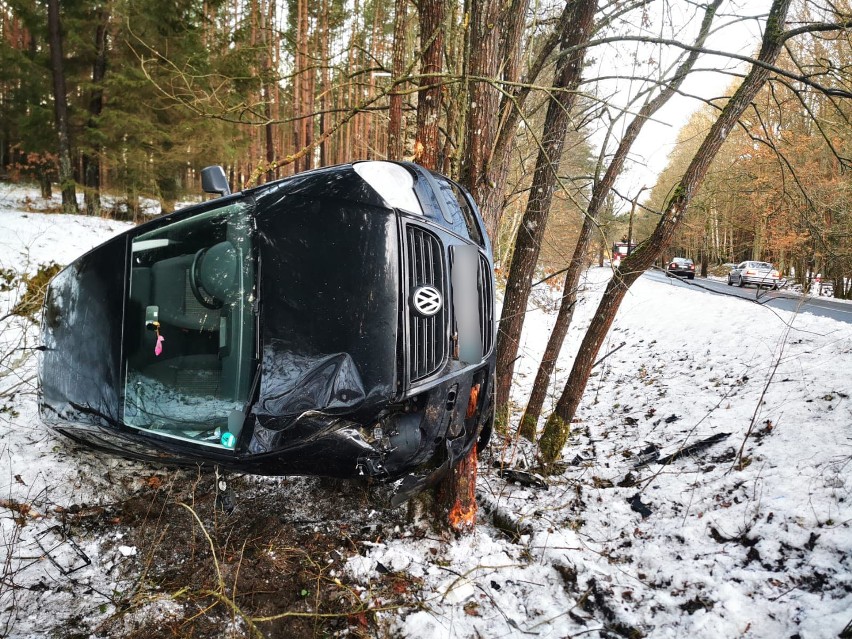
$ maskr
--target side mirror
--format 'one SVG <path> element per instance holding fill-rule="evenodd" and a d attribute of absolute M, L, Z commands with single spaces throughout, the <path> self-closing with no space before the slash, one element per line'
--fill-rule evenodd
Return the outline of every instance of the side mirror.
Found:
<path fill-rule="evenodd" d="M 205 193 L 217 193 L 222 196 L 229 195 L 230 190 L 224 170 L 220 165 L 205 167 L 201 172 L 202 188 Z"/>

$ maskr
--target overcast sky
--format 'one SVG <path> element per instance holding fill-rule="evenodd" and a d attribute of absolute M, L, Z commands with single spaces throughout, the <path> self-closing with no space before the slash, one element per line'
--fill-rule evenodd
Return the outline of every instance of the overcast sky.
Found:
<path fill-rule="evenodd" d="M 632 159 L 616 188 L 625 197 L 633 197 L 643 187 L 653 188 L 657 175 L 665 168 L 668 155 L 673 147 L 680 129 L 705 100 L 725 96 L 736 72 L 742 74 L 748 70 L 745 63 L 720 56 L 702 55 L 696 65 L 696 71 L 683 84 L 680 95 L 676 95 L 645 127 L 633 148 Z M 731 0 L 722 4 L 714 24 L 714 30 L 705 48 L 750 57 L 759 49 L 762 27 L 772 0 Z M 654 76 L 671 65 L 680 51 L 672 47 L 663 49 L 650 45 L 622 44 L 596 48 L 592 54 L 599 76 L 618 74 L 645 77 Z M 703 16 L 692 2 L 655 2 L 646 27 L 635 23 L 630 30 L 649 36 L 667 38 L 689 43 L 693 43 Z M 623 105 L 627 95 L 634 95 L 641 83 L 622 78 L 604 83 L 602 93 L 608 92 L 613 96 L 607 101 Z M 617 128 L 618 138 L 631 120 L 629 115 Z M 634 112 L 642 105 L 640 101 L 632 107 Z M 595 140 L 599 145 L 603 138 L 601 134 Z M 655 65 L 647 64 L 653 58 Z"/>

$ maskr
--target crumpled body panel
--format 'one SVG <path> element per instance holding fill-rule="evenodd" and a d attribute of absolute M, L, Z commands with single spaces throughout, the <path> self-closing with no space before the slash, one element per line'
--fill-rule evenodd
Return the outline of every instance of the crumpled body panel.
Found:
<path fill-rule="evenodd" d="M 362 404 L 366 397 L 360 375 L 351 356 L 344 353 L 311 357 L 285 350 L 276 353 L 276 342 L 265 345 L 261 368 L 271 373 L 262 374 L 260 396 L 253 413 L 262 417 L 277 417 L 281 430 L 306 411 L 317 411 L 331 415 L 353 411 Z"/>

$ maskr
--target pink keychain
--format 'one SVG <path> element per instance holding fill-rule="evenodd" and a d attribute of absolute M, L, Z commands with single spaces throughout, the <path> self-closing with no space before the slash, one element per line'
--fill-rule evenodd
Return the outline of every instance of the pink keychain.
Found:
<path fill-rule="evenodd" d="M 159 332 L 159 323 L 155 321 L 154 325 L 157 337 L 155 346 L 154 351 L 155 356 L 161 355 L 163 348 L 163 343 L 165 339 Z"/>

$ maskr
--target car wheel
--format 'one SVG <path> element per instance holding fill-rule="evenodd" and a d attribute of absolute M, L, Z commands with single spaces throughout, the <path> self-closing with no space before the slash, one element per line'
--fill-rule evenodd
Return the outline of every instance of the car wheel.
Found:
<path fill-rule="evenodd" d="M 734 285 L 733 284 L 732 280 L 729 274 L 727 281 L 727 285 L 730 286 Z"/>
<path fill-rule="evenodd" d="M 690 280 L 693 280 L 695 276 L 693 275 L 695 274 L 690 274 L 686 277 Z"/>
<path fill-rule="evenodd" d="M 738 283 L 738 287 L 742 288 L 743 286 L 744 288 L 744 282 L 741 276 Z"/>

